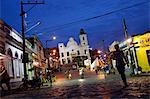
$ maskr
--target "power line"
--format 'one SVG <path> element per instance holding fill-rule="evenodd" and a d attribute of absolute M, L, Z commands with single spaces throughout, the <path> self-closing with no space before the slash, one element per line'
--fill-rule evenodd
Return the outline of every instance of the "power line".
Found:
<path fill-rule="evenodd" d="M 99 15 L 92 17 L 84 19 L 83 19 L 76 21 L 68 23 L 62 25 L 54 26 L 47 28 L 41 30 L 45 30 L 48 29 L 52 28 L 53 29 L 46 31 L 49 32 L 50 32 L 62 29 L 69 25 L 77 24 L 83 22 L 89 21 L 95 19 L 109 15 L 123 10 L 133 8 L 133 7 L 142 5 L 146 3 L 149 3 L 150 1 L 146 1 L 148 2 L 143 2 L 139 3 L 126 7 L 122 8 L 112 11 L 108 12 L 104 14 Z"/>
<path fill-rule="evenodd" d="M 36 5 L 36 4 L 31 7 L 31 8 L 26 11 L 27 14 L 30 10 L 32 10 Z"/>

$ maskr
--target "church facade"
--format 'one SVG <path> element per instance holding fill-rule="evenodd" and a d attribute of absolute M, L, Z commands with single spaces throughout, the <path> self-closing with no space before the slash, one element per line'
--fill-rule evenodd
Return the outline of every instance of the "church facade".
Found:
<path fill-rule="evenodd" d="M 92 59 L 90 58 L 89 47 L 87 35 L 82 28 L 81 30 L 80 28 L 79 40 L 80 38 L 80 44 L 78 45 L 76 41 L 75 41 L 73 37 L 70 37 L 68 43 L 67 41 L 67 45 L 65 47 L 64 43 L 59 43 L 58 45 L 60 58 L 60 62 L 63 66 L 63 64 L 67 64 L 73 62 L 74 57 L 85 57 L 87 59 Z"/>

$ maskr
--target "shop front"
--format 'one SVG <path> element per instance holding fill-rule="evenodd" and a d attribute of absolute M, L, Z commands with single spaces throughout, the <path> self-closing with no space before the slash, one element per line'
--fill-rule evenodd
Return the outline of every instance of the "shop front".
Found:
<path fill-rule="evenodd" d="M 45 72 L 46 66 L 45 68 L 46 64 L 45 61 L 40 61 L 38 60 L 36 55 L 34 54 L 35 57 L 33 59 L 33 63 L 34 75 L 37 76 L 38 76 L 40 72 L 40 74 L 45 74 Z"/>
<path fill-rule="evenodd" d="M 133 42 L 136 52 L 137 59 L 138 65 L 141 69 L 143 72 L 150 72 L 150 32 L 147 32 L 142 35 L 138 35 L 133 37 Z"/>
<path fill-rule="evenodd" d="M 131 67 L 132 73 L 136 74 L 141 71 L 144 72 L 149 72 L 150 70 L 150 33 L 148 32 L 145 33 L 141 35 L 137 35 L 132 37 L 125 41 L 120 43 L 119 45 L 122 50 L 123 50 L 125 55 L 128 59 L 129 65 Z"/>

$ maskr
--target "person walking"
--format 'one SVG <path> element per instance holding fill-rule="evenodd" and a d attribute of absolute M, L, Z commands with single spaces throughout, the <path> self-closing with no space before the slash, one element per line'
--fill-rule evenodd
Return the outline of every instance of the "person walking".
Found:
<path fill-rule="evenodd" d="M 82 67 L 79 71 L 79 73 L 81 77 L 81 79 L 84 79 L 84 69 Z"/>
<path fill-rule="evenodd" d="M 50 87 L 52 87 L 52 75 L 51 71 L 48 71 L 47 73 L 48 85 Z"/>
<path fill-rule="evenodd" d="M 115 60 L 116 60 L 116 67 L 118 71 L 121 76 L 123 83 L 124 83 L 124 87 L 128 87 L 127 80 L 126 82 L 125 68 L 125 64 L 129 63 L 128 62 L 125 56 L 124 55 L 123 50 L 122 52 L 119 48 L 119 46 L 117 43 L 114 47 L 116 51 L 113 52 L 112 58 Z"/>

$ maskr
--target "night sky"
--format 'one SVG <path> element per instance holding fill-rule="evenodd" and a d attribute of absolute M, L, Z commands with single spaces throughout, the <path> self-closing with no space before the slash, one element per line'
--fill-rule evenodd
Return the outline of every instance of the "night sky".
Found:
<path fill-rule="evenodd" d="M 150 20 L 150 1 L 148 0 L 45 0 L 45 4 L 33 6 L 34 5 L 25 5 L 24 8 L 25 11 L 28 11 L 25 20 L 27 24 L 27 28 L 29 28 L 33 25 L 37 23 L 40 20 L 41 24 L 26 34 L 27 37 L 32 35 L 32 34 L 36 33 L 42 42 L 44 47 L 45 47 L 45 41 L 49 39 L 54 35 L 58 36 L 56 41 L 49 42 L 49 47 L 56 47 L 58 42 L 67 42 L 70 36 L 73 36 L 79 43 L 79 34 L 80 28 L 84 29 L 88 35 L 88 36 L 90 47 L 94 48 L 98 48 L 100 49 L 103 45 L 103 39 L 106 47 L 110 44 L 115 40 L 121 41 L 124 40 L 124 32 L 122 18 L 125 18 L 128 31 L 129 35 L 141 34 L 145 32 L 146 31 L 150 30 L 150 24 L 149 26 Z M 0 11 L 1 9 L 0 15 L 3 20 L 10 25 L 19 32 L 21 31 L 21 17 L 19 16 L 20 12 L 20 0 L 0 0 Z M 28 10 L 31 8 L 30 12 Z M 28 0 L 24 0 L 24 2 L 26 1 Z M 35 0 L 31 0 L 29 1 L 33 1 Z"/>

